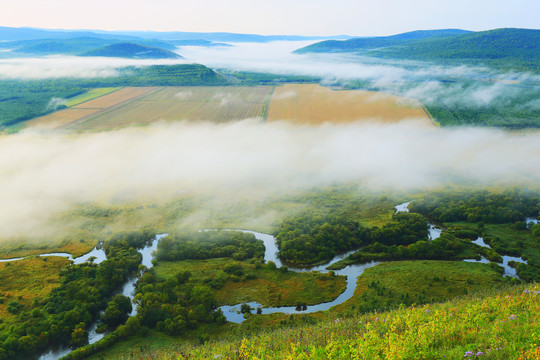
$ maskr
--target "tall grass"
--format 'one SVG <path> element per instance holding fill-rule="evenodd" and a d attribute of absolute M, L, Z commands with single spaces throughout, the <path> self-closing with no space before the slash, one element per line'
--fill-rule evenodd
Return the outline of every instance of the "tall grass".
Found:
<path fill-rule="evenodd" d="M 475 295 L 441 304 L 407 308 L 403 307 L 393 311 L 346 318 L 334 318 L 317 324 L 263 331 L 235 338 L 212 341 L 200 346 L 188 345 L 154 351 L 132 350 L 124 355 L 124 359 L 277 359 L 445 359 L 471 358 L 492 359 L 540 359 L 540 284 L 513 287 L 481 296 Z"/>

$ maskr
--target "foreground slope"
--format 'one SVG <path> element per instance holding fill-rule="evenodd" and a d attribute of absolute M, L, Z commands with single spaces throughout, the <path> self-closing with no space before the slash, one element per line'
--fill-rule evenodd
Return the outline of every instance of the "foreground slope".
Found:
<path fill-rule="evenodd" d="M 305 325 L 255 333 L 251 336 L 242 336 L 229 340 L 213 341 L 201 346 L 193 346 L 149 352 L 139 347 L 121 357 L 127 359 L 151 358 L 172 359 L 184 358 L 184 354 L 189 354 L 189 359 L 417 359 L 441 359 L 474 358 L 497 359 L 538 359 L 540 355 L 540 342 L 538 335 L 540 328 L 540 286 L 535 284 L 511 288 L 482 297 L 477 295 L 441 304 L 399 309 L 394 311 L 368 314 L 359 317 L 337 318 L 312 325 Z"/>

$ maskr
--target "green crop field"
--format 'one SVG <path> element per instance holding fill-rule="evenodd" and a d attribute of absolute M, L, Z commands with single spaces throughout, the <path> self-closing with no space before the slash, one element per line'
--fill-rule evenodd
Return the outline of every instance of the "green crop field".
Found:
<path fill-rule="evenodd" d="M 71 98 L 67 102 L 66 100 L 65 106 L 72 107 L 96 98 L 109 94 L 120 89 L 119 87 L 111 87 L 109 88 L 102 88 L 92 89 L 85 93 Z"/>

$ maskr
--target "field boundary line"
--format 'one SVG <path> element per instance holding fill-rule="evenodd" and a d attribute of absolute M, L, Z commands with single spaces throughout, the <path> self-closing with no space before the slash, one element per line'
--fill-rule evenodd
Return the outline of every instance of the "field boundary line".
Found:
<path fill-rule="evenodd" d="M 114 93 L 120 90 L 126 88 L 124 87 L 119 87 L 114 90 L 110 92 L 106 93 L 90 99 L 88 99 L 84 101 L 74 105 L 66 107 L 69 109 L 74 108 L 77 106 L 84 104 L 88 102 Z M 97 108 L 82 108 L 85 109 L 99 109 Z"/>
<path fill-rule="evenodd" d="M 91 114 L 60 127 L 57 129 L 65 129 L 63 130 L 69 129 L 74 126 L 79 125 L 83 123 L 91 120 L 96 117 L 118 109 L 132 102 L 139 100 L 139 99 L 152 94 L 158 91 L 163 89 L 163 87 L 159 87 L 156 89 L 151 89 L 144 93 L 123 101 L 110 107 L 105 108 L 97 111 Z"/>
<path fill-rule="evenodd" d="M 428 116 L 430 120 L 435 127 L 439 127 L 440 129 L 441 125 L 440 122 L 437 121 L 431 114 L 423 103 L 419 101 L 420 104 L 423 110 Z"/>
<path fill-rule="evenodd" d="M 269 109 L 270 103 L 274 93 L 276 86 L 275 84 L 270 90 L 268 94 L 263 102 L 263 104 L 261 112 L 261 117 L 264 122 L 267 122 L 268 111 Z"/>

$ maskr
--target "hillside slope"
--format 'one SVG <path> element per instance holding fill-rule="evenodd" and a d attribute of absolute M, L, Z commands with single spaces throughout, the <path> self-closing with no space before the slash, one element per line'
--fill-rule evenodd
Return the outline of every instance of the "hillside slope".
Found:
<path fill-rule="evenodd" d="M 356 317 L 327 320 L 314 325 L 306 325 L 300 320 L 297 326 L 271 330 L 229 340 L 212 341 L 202 346 L 185 345 L 175 349 L 166 349 L 148 352 L 143 348 L 135 349 L 123 358 L 144 358 L 177 359 L 179 354 L 190 354 L 189 359 L 393 359 L 447 359 L 470 358 L 503 359 L 538 359 L 540 355 L 540 286 L 536 284 L 507 289 L 484 297 L 474 296 L 441 304 L 399 309 L 394 311 L 368 314 Z"/>

